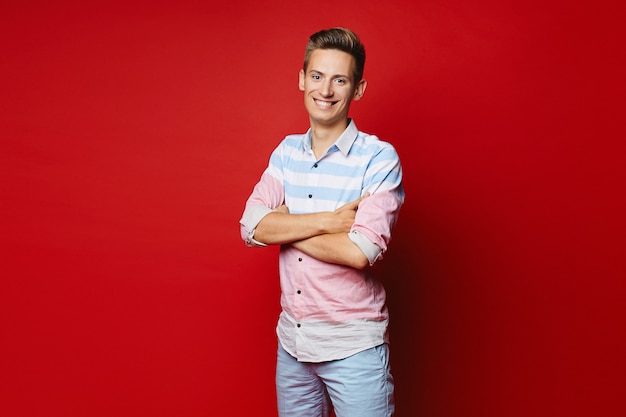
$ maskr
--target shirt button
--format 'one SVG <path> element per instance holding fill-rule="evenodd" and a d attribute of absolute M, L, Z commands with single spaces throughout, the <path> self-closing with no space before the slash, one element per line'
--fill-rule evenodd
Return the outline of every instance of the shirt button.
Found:
<path fill-rule="evenodd" d="M 298 261 L 301 262 L 302 262 L 303 259 L 302 258 L 298 258 Z"/>
<path fill-rule="evenodd" d="M 310 195 L 309 193 L 308 198 L 312 198 L 313 197 L 311 193 Z"/>
<path fill-rule="evenodd" d="M 301 290 L 297 290 L 297 294 L 301 294 Z"/>
<path fill-rule="evenodd" d="M 300 322 L 299 324 L 298 322 L 297 327 L 300 328 L 301 326 Z"/>
<path fill-rule="evenodd" d="M 318 166 L 318 165 L 316 162 L 314 165 L 314 168 L 317 168 Z"/>

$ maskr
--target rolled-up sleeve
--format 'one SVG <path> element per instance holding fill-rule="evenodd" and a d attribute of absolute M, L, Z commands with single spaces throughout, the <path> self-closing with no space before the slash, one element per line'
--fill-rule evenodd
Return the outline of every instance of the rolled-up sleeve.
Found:
<path fill-rule="evenodd" d="M 375 244 L 368 238 L 357 230 L 352 230 L 348 235 L 349 239 L 356 245 L 357 245 L 367 258 L 370 265 L 373 265 L 379 258 L 382 254 L 382 250 L 379 246 Z"/>
<path fill-rule="evenodd" d="M 241 236 L 245 244 L 250 247 L 259 246 L 267 246 L 264 244 L 254 240 L 254 234 L 257 226 L 264 217 L 275 209 L 283 204 L 284 200 L 284 190 L 281 182 L 271 175 L 267 170 L 256 185 L 245 206 L 244 212 L 240 221 L 240 228 Z"/>
<path fill-rule="evenodd" d="M 265 215 L 266 215 L 274 210 L 262 205 L 248 205 L 246 208 L 240 221 L 241 236 L 247 246 L 267 246 L 264 244 L 255 240 L 254 239 L 254 234 L 256 227 Z"/>
<path fill-rule="evenodd" d="M 364 199 L 359 205 L 356 215 L 355 222 L 351 229 L 351 239 L 368 257 L 371 265 L 387 250 L 391 237 L 391 233 L 396 223 L 403 200 L 395 193 L 391 191 L 384 191 L 370 196 Z M 379 249 L 379 253 L 375 254 L 371 247 L 363 243 L 359 244 L 362 239 L 357 238 L 353 238 L 352 233 L 357 232 L 366 238 Z"/>
<path fill-rule="evenodd" d="M 393 147 L 389 146 L 381 151 L 372 159 L 370 172 L 368 172 L 363 189 L 371 195 L 360 202 L 350 236 L 352 241 L 364 252 L 372 265 L 387 250 L 391 237 L 391 233 L 397 221 L 401 207 L 404 202 L 404 191 L 402 181 L 402 170 L 399 158 Z M 378 254 L 370 245 L 364 243 L 363 236 L 379 249 Z M 351 235 L 357 231 L 359 235 Z"/>

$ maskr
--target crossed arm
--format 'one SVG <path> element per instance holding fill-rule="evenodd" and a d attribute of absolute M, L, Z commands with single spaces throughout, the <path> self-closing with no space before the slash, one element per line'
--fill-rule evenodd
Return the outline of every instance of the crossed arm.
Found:
<path fill-rule="evenodd" d="M 290 244 L 310 256 L 326 262 L 344 265 L 359 269 L 366 267 L 369 263 L 368 258 L 348 236 L 350 230 L 355 218 L 359 203 L 368 195 L 366 195 L 339 208 L 332 212 L 324 212 L 308 214 L 290 214 L 286 206 L 281 206 L 278 210 L 266 215 L 257 226 L 254 234 L 255 240 L 267 244 Z"/>

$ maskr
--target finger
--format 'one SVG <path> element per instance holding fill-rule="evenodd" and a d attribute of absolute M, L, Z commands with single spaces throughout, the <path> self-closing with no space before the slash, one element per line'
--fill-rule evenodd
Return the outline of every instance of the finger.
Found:
<path fill-rule="evenodd" d="M 370 194 L 369 192 L 364 193 L 362 196 L 353 202 L 357 204 L 357 207 L 359 203 L 371 195 Z"/>
<path fill-rule="evenodd" d="M 356 203 L 357 205 L 366 198 L 370 196 L 370 194 L 371 193 L 367 192 L 364 194 L 352 203 Z"/>

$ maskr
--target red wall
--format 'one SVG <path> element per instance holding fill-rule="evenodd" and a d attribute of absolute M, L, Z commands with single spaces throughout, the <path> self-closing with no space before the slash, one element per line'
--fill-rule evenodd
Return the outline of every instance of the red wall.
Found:
<path fill-rule="evenodd" d="M 254 1 L 208 2 L 5 2 L 0 8 L 0 199 L 0 262 L 0 416 L 275 416 L 273 373 L 279 293 L 275 249 L 247 249 L 239 239 L 238 222 L 244 202 L 265 165 L 270 151 L 285 134 L 305 131 L 307 123 L 296 81 L 307 36 L 318 29 L 339 25 L 357 30 L 368 48 L 368 94 L 352 108 L 359 127 L 395 144 L 403 160 L 407 198 L 389 253 L 379 267 L 388 288 L 392 318 L 392 358 L 397 384 L 398 416 L 623 416 L 626 366 L 624 147 L 624 6 L 611 1 L 545 2 L 360 0 L 301 2 L 278 0 L 262 5 Z"/>

